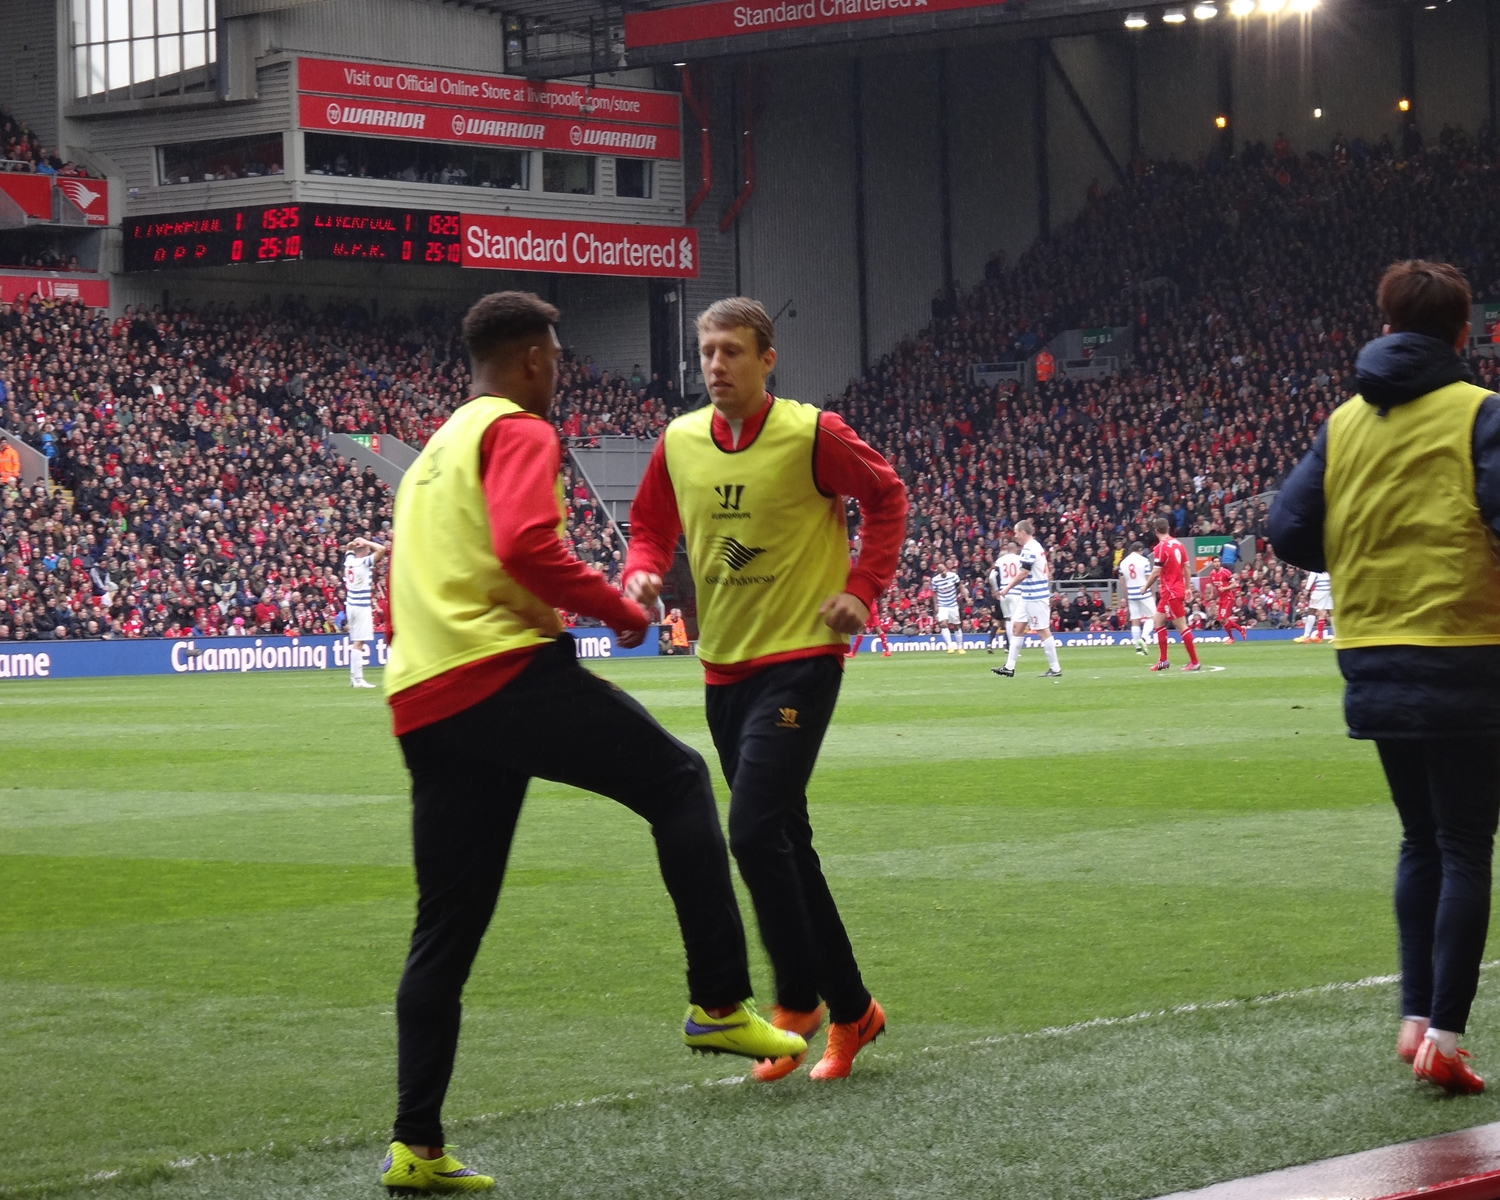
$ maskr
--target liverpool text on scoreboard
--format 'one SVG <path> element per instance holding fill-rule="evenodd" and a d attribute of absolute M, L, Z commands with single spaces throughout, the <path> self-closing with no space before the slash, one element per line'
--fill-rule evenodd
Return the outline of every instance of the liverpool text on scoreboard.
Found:
<path fill-rule="evenodd" d="M 469 214 L 435 210 L 391 209 L 308 203 L 255 206 L 127 218 L 122 226 L 126 272 L 219 267 L 292 261 L 370 261 L 416 265 L 666 278 L 698 277 L 697 230 L 681 227 Z"/>

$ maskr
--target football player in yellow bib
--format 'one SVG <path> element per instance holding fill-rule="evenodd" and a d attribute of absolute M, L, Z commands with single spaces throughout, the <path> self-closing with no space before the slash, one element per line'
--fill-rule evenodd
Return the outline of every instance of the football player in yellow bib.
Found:
<path fill-rule="evenodd" d="M 1451 264 L 1412 260 L 1389 266 L 1378 287 L 1377 302 L 1387 321 L 1383 336 L 1362 347 L 1354 366 L 1360 393 L 1337 407 L 1285 481 L 1269 514 L 1269 535 L 1279 558 L 1326 577 L 1339 605 L 1338 665 L 1346 682 L 1344 708 L 1350 736 L 1374 741 L 1403 830 L 1394 895 L 1401 965 L 1401 1022 L 1396 1051 L 1419 1079 L 1462 1094 L 1483 1091 L 1485 1084 L 1459 1046 L 1479 984 L 1490 915 L 1493 844 L 1500 807 L 1500 397 L 1475 384 L 1467 361 L 1472 302 L 1469 284 Z"/>
<path fill-rule="evenodd" d="M 680 533 L 684 534 L 697 597 L 698 653 L 705 665 L 707 719 L 730 790 L 730 844 L 752 898 L 778 988 L 773 1024 L 809 1037 L 821 1026 L 825 1003 L 832 1028 L 814 1080 L 847 1077 L 855 1054 L 883 1030 L 886 1017 L 865 986 L 813 845 L 805 790 L 837 700 L 848 636 L 860 632 L 895 572 L 908 507 L 904 487 L 890 464 L 833 414 L 767 393 L 766 381 L 776 362 L 772 322 L 758 301 L 735 298 L 717 302 L 697 319 L 700 356 L 711 403 L 676 419 L 659 442 L 631 509 L 632 536 L 625 571 L 627 596 L 645 605 L 655 603 Z M 863 515 L 860 558 L 850 567 L 844 496 L 857 500 Z M 756 1066 L 757 1078 L 773 1080 L 794 1071 L 803 1057 L 798 1055 Z"/>
<path fill-rule="evenodd" d="M 392 651 L 384 682 L 404 758 L 411 774 L 418 917 L 397 996 L 398 1104 L 392 1145 L 380 1173 L 387 1187 L 441 1193 L 487 1190 L 495 1184 L 445 1153 L 441 1112 L 458 1042 L 461 993 L 498 899 L 516 821 L 531 777 L 555 780 L 611 797 L 650 822 L 663 878 L 676 910 L 686 951 L 689 998 L 683 1039 L 691 1049 L 771 1060 L 806 1051 L 803 1038 L 772 1027 L 753 1006 L 744 934 L 706 764 L 697 752 L 670 735 L 633 698 L 579 666 L 556 609 L 579 612 L 611 623 L 625 648 L 640 645 L 650 618 L 564 546 L 559 441 L 548 414 L 557 378 L 556 309 L 530 293 L 506 292 L 481 298 L 464 319 L 463 335 L 472 363 L 472 395 L 432 437 L 397 489 L 391 573 Z"/>

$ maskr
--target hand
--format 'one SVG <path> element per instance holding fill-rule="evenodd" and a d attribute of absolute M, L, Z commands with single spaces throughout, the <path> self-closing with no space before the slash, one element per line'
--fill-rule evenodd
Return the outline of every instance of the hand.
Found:
<path fill-rule="evenodd" d="M 653 607 L 659 598 L 662 584 L 661 576 L 643 571 L 637 571 L 626 580 L 624 591 L 625 596 L 645 608 Z"/>
<path fill-rule="evenodd" d="M 863 629 L 869 618 L 869 609 L 859 598 L 848 592 L 843 592 L 826 599 L 819 608 L 819 614 L 823 616 L 826 626 L 837 633 L 848 635 L 857 634 Z"/>
<path fill-rule="evenodd" d="M 651 630 L 651 614 L 642 607 L 641 614 L 646 623 L 645 628 L 616 631 L 616 638 L 619 645 L 626 649 L 633 649 L 643 644 L 646 636 Z"/>

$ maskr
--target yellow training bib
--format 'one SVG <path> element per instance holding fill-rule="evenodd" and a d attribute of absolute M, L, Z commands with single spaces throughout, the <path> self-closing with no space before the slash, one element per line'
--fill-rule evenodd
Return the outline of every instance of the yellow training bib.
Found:
<path fill-rule="evenodd" d="M 462 404 L 432 438 L 402 480 L 395 501 L 390 597 L 394 635 L 383 690 L 389 696 L 466 663 L 555 639 L 563 629 L 554 609 L 513 580 L 494 552 L 491 528 L 480 471 L 480 450 L 485 431 L 500 416 L 524 421 L 538 419 L 504 397 L 480 396 Z M 564 533 L 561 477 L 556 484 L 559 537 Z"/>
<path fill-rule="evenodd" d="M 819 492 L 812 469 L 820 411 L 814 406 L 776 397 L 756 439 L 738 451 L 722 451 L 710 435 L 714 410 L 710 404 L 674 420 L 666 429 L 664 452 L 682 522 L 697 594 L 700 658 L 712 664 L 728 665 L 794 650 L 847 643 L 847 638 L 828 629 L 817 611 L 823 600 L 845 589 L 849 570 L 847 531 L 842 498 Z"/>
<path fill-rule="evenodd" d="M 1496 558 L 1494 537 L 1483 522 L 1476 502 L 1472 449 L 1473 426 L 1486 390 L 1460 381 L 1382 412 L 1358 397 L 1341 405 L 1330 418 L 1327 443 L 1325 553 L 1337 606 L 1338 646 L 1345 649 L 1389 645 L 1464 646 L 1500 643 L 1500 559 Z"/>

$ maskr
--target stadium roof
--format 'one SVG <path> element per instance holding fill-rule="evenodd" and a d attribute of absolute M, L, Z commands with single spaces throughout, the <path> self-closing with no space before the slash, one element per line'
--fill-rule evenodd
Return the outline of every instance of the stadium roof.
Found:
<path fill-rule="evenodd" d="M 887 38 L 931 36 L 938 44 L 982 27 L 1001 39 L 1061 36 L 1118 29 L 1122 12 L 1140 10 L 1150 13 L 1168 7 L 1184 7 L 1184 0 L 1004 0 L 978 7 L 927 9 L 895 16 L 689 42 L 628 48 L 623 34 L 626 13 L 689 7 L 703 0 L 413 0 L 485 13 L 507 23 L 515 38 L 516 52 L 505 65 L 510 71 L 539 78 L 580 75 L 714 57 L 763 53 L 817 46 L 844 45 Z M 225 16 L 238 16 L 319 3 L 329 0 L 219 0 Z M 1321 0 L 1343 9 L 1383 7 L 1401 0 Z"/>

